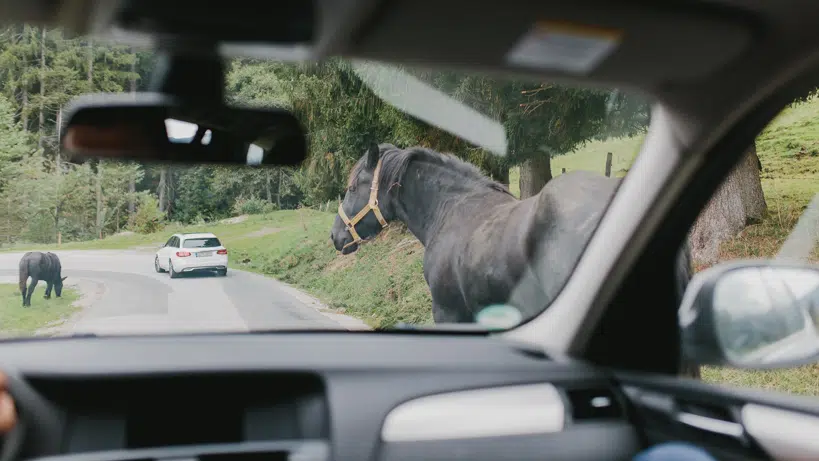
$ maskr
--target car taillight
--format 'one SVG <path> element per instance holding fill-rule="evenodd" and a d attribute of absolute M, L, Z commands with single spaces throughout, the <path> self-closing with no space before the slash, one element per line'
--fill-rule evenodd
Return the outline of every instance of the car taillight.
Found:
<path fill-rule="evenodd" d="M 178 251 L 177 253 L 176 251 L 176 256 L 181 257 L 187 257 L 191 255 L 191 253 L 187 251 Z"/>
<path fill-rule="evenodd" d="M 218 249 L 216 253 L 220 255 L 224 255 L 228 254 L 228 250 L 226 249 L 220 249 L 219 251 Z"/>

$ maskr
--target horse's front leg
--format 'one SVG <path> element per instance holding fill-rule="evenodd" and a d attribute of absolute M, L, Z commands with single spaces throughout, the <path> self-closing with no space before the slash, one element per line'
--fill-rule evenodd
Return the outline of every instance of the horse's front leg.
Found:
<path fill-rule="evenodd" d="M 701 371 L 700 366 L 690 363 L 684 360 L 681 365 L 680 375 L 684 377 L 689 377 L 695 379 L 701 379 Z"/>
<path fill-rule="evenodd" d="M 453 323 L 452 316 L 441 305 L 433 301 L 432 306 L 432 312 L 434 321 L 436 324 L 447 323 Z"/>
<path fill-rule="evenodd" d="M 450 308 L 446 308 L 439 304 L 433 301 L 432 308 L 433 318 L 436 324 L 449 323 L 470 323 L 474 321 L 471 317 L 467 317 L 461 314 L 456 310 Z"/>
<path fill-rule="evenodd" d="M 53 283 L 50 281 L 46 281 L 47 284 L 45 292 L 44 299 L 48 300 L 51 296 L 51 290 L 52 292 Z"/>

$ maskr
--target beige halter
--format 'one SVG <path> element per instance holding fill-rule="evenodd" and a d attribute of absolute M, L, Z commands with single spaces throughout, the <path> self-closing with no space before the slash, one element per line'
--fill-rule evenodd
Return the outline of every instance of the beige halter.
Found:
<path fill-rule="evenodd" d="M 374 170 L 370 191 L 371 190 L 367 205 L 363 208 L 351 219 L 345 213 L 341 203 L 339 203 L 338 214 L 346 226 L 346 228 L 353 237 L 353 241 L 346 244 L 343 248 L 344 249 L 351 245 L 360 243 L 363 239 L 359 235 L 355 229 L 355 225 L 360 222 L 371 210 L 382 227 L 388 226 L 379 208 L 377 200 L 379 176 L 382 162 L 380 158 Z"/>

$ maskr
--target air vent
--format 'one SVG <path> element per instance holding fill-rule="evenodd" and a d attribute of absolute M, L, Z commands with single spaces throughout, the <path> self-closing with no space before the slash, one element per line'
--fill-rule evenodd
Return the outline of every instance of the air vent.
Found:
<path fill-rule="evenodd" d="M 593 388 L 582 388 L 570 389 L 566 391 L 571 405 L 573 420 L 577 422 L 612 419 L 618 419 L 624 417 L 624 412 L 621 404 L 617 396 L 611 389 L 603 387 L 595 387 Z"/>

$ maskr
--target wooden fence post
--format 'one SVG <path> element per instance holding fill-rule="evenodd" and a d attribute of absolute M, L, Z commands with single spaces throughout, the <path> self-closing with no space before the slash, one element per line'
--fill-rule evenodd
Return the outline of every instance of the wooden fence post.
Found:
<path fill-rule="evenodd" d="M 612 153 L 608 152 L 606 157 L 605 170 L 605 176 L 610 178 L 611 174 L 612 158 Z"/>

